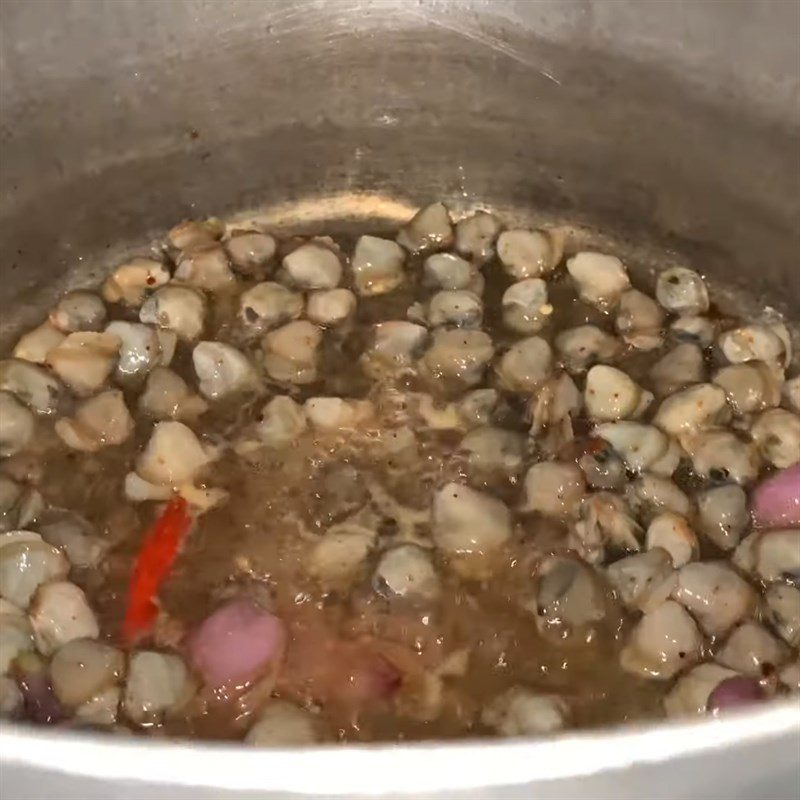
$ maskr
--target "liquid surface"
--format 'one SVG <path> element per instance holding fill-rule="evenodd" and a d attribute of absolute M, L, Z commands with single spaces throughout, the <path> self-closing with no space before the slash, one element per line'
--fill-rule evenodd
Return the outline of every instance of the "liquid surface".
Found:
<path fill-rule="evenodd" d="M 165 285 L 193 284 L 207 305 L 201 338 L 179 340 L 169 367 L 196 393 L 200 382 L 192 355 L 197 339 L 226 343 L 243 353 L 256 377 L 247 385 L 207 399 L 207 411 L 183 421 L 215 456 L 189 483 L 226 493 L 209 509 L 191 504 L 192 528 L 156 598 L 160 614 L 154 627 L 133 644 L 123 642 L 121 632 L 136 555 L 164 504 L 126 497 L 126 476 L 137 471 L 157 423 L 140 400 L 153 364 L 133 375 L 111 377 L 89 395 L 118 385 L 135 424 L 124 442 L 86 452 L 71 447 L 53 428 L 54 417 L 74 415 L 80 402 L 69 389 L 57 414 L 37 417 L 33 436 L 3 461 L 2 472 L 21 488 L 40 492 L 45 508 L 19 526 L 7 509 L 3 530 L 37 529 L 58 508 L 80 516 L 103 549 L 95 564 L 72 564 L 68 579 L 82 588 L 99 626 L 99 638 L 130 655 L 144 650 L 177 655 L 188 665 L 181 699 L 140 715 L 129 672 L 109 680 L 119 693 L 106 717 L 81 721 L 75 707 L 58 696 L 61 717 L 102 729 L 216 739 L 248 739 L 256 744 L 311 741 L 391 741 L 483 735 L 543 735 L 563 730 L 663 717 L 664 701 L 699 663 L 716 664 L 732 632 L 748 621 L 763 627 L 779 663 L 754 656 L 759 668 L 748 673 L 765 697 L 793 689 L 777 672 L 797 661 L 797 631 L 775 623 L 760 595 L 776 583 L 731 561 L 736 546 L 753 531 L 748 518 L 730 546 L 707 534 L 697 505 L 703 492 L 722 485 L 750 487 L 779 469 L 751 431 L 758 414 L 778 405 L 797 418 L 783 385 L 790 352 L 777 353 L 767 368 L 776 376 L 778 396 L 744 415 L 734 410 L 673 437 L 679 455 L 663 476 L 689 503 L 688 510 L 633 502 L 631 486 L 654 465 L 639 468 L 598 432 L 598 426 L 622 419 L 650 426 L 661 402 L 687 386 L 706 382 L 728 363 L 719 338 L 748 322 L 721 313 L 712 302 L 699 312 L 714 338 L 701 344 L 702 362 L 665 394 L 651 370 L 664 355 L 688 340 L 670 327 L 681 315 L 662 308 L 655 347 L 636 347 L 620 331 L 618 302 L 629 286 L 598 302 L 587 301 L 584 287 L 564 265 L 576 253 L 552 231 L 540 265 L 525 268 L 546 282 L 546 298 L 532 313 L 542 315 L 541 325 L 524 333 L 509 324 L 504 296 L 519 276 L 492 251 L 484 260 L 461 251 L 486 288 L 472 293 L 482 308 L 482 320 L 432 324 L 432 299 L 444 289 L 433 284 L 424 264 L 431 253 L 456 249 L 422 229 L 423 248 L 402 253 L 401 286 L 378 296 L 361 296 L 344 321 L 322 325 L 314 379 L 306 384 L 278 378 L 264 362 L 265 336 L 282 325 L 250 325 L 242 295 L 264 279 L 285 284 L 308 302 L 310 293 L 283 261 L 306 240 L 278 241 L 276 254 L 250 270 L 233 263 L 233 282 L 219 289 L 204 288 L 202 271 Z M 687 600 L 667 590 L 661 602 L 686 604 L 695 638 L 685 666 L 654 676 L 670 656 L 659 651 L 627 657 L 644 609 L 625 599 L 606 573 L 612 563 L 658 546 L 648 541 L 654 517 L 676 512 L 691 534 L 687 563 L 722 563 L 745 583 L 743 610 L 730 622 L 706 623 Z M 279 655 L 240 682 L 211 687 L 192 655 L 191 633 L 215 610 L 242 599 L 281 620 L 286 639 Z M 262 428 L 269 400 L 290 396 L 299 406 L 318 396 L 366 401 L 364 417 L 322 430 L 312 422 L 277 444 Z M 450 483 L 466 486 L 505 504 L 510 521 L 499 545 L 431 511 Z M 599 418 L 586 407 L 586 372 L 597 362 L 614 364 L 649 398 L 646 410 Z M 466 382 L 458 355 L 432 369 L 425 360 L 438 330 L 483 330 L 495 350 Z M 751 447 L 755 473 L 740 479 L 699 466 L 699 439 L 710 428 L 725 428 Z M 409 543 L 431 569 L 436 591 L 400 596 L 377 572 L 386 554 Z M 426 339 L 405 361 L 374 366 L 375 324 L 412 318 Z M 342 576 L 335 565 L 314 566 L 321 542 L 344 523 L 369 529 L 369 544 Z M 555 341 L 559 333 L 592 324 L 615 339 L 616 352 L 575 367 Z M 534 464 L 569 464 L 582 482 L 573 503 L 567 484 L 554 486 L 545 501 L 533 501 L 527 472 Z M 614 518 L 627 517 L 635 534 L 625 547 L 590 516 L 588 501 L 605 491 L 620 499 Z M 509 348 L 530 336 L 548 343 L 551 357 L 539 379 L 502 360 Z M 313 732 L 293 740 L 284 719 L 266 724 L 267 740 L 254 733 L 264 712 L 281 700 L 313 723 Z M 536 403 L 562 377 L 572 383 L 578 399 L 560 418 L 537 420 Z M 464 445 L 471 433 L 490 426 L 513 435 L 508 461 Z M 161 256 L 172 271 L 201 247 L 230 251 L 214 233 L 183 249 L 168 241 Z M 321 244 L 344 265 L 339 286 L 353 288 L 355 239 Z M 585 456 L 621 463 L 622 478 L 609 489 L 594 483 Z M 476 422 L 457 409 L 469 391 L 496 389 L 496 400 Z M 23 689 L 11 716 L 32 718 L 24 671 L 10 663 L 8 673 Z M 567 563 L 586 571 L 587 588 L 580 589 L 574 575 L 554 590 L 544 582 Z M 672 533 L 663 541 L 671 579 L 677 579 L 684 540 Z M 106 302 L 107 320 L 139 321 L 140 305 Z M 794 539 L 786 551 L 787 573 L 776 580 L 795 592 Z M 794 423 L 787 417 L 788 432 L 772 433 L 792 456 Z M 37 594 L 23 611 L 40 634 Z M 598 525 L 600 554 L 589 546 L 589 524 Z M 37 647 L 45 671 L 53 652 Z M 652 296 L 654 284 L 646 278 L 638 288 Z M 547 709 L 525 703 L 546 697 Z M 69 643 L 68 631 L 50 651 Z M 742 674 L 741 658 L 730 674 Z"/>

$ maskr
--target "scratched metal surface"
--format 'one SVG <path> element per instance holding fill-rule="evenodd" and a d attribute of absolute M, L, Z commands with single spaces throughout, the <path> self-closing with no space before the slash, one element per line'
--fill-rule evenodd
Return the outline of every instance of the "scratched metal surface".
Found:
<path fill-rule="evenodd" d="M 41 306 L 65 286 L 93 282 L 119 252 L 133 250 L 180 217 L 255 208 L 288 227 L 398 221 L 415 203 L 441 196 L 458 212 L 483 202 L 514 218 L 565 218 L 601 228 L 627 242 L 690 261 L 726 283 L 743 285 L 779 306 L 800 305 L 796 268 L 800 240 L 798 121 L 800 114 L 800 6 L 783 0 L 708 2 L 514 0 L 172 0 L 3 0 L 0 11 L 0 341 L 41 315 Z M 5 798 L 295 797 L 554 798 L 733 798 L 798 796 L 799 708 L 778 706 L 725 721 L 584 734 L 553 741 L 357 748 L 287 753 L 131 741 L 7 727 L 0 730 L 0 795 Z"/>
<path fill-rule="evenodd" d="M 757 290 L 767 292 L 785 282 L 800 243 L 796 161 L 798 98 L 796 3 L 594 2 L 317 1 L 185 0 L 167 3 L 126 0 L 6 0 L 0 7 L 2 45 L 0 199 L 0 304 L 6 333 L 24 323 L 43 293 L 53 295 L 65 281 L 88 282 L 111 260 L 106 248 L 133 245 L 183 216 L 339 195 L 338 217 L 361 213 L 347 198 L 366 192 L 411 203 L 442 196 L 462 208 L 479 201 L 507 210 L 573 217 L 695 256 L 708 272 L 755 281 Z"/>

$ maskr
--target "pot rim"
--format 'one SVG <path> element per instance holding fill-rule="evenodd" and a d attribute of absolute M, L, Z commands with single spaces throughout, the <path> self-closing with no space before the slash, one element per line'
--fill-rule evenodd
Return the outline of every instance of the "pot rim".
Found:
<path fill-rule="evenodd" d="M 800 748 L 800 706 L 793 697 L 759 709 L 733 713 L 721 719 L 705 718 L 576 732 L 550 738 L 503 740 L 473 739 L 454 742 L 424 742 L 397 744 L 331 745 L 297 749 L 257 749 L 237 744 L 189 741 L 128 739 L 78 732 L 68 734 L 11 723 L 0 728 L 0 767 L 15 765 L 100 780 L 131 781 L 232 790 L 290 791 L 297 793 L 352 796 L 390 791 L 395 795 L 484 787 L 495 787 L 584 776 L 646 764 L 656 764 L 752 744 L 787 743 L 796 737 Z"/>

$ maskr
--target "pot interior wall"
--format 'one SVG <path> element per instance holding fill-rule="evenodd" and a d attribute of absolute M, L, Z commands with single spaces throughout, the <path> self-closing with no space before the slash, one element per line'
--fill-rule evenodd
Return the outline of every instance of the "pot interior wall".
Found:
<path fill-rule="evenodd" d="M 798 174 L 793 109 L 777 104 L 793 74 L 766 83 L 764 48 L 756 50 L 736 86 L 759 90 L 760 104 L 722 85 L 735 42 L 706 43 L 707 73 L 698 73 L 690 6 L 682 39 L 666 4 L 619 4 L 616 16 L 601 4 L 473 3 L 316 2 L 140 4 L 122 0 L 100 6 L 85 0 L 9 2 L 3 5 L 3 190 L 0 205 L 0 298 L 5 336 L 35 318 L 37 301 L 45 301 L 67 284 L 91 283 L 120 250 L 135 248 L 180 218 L 257 207 L 271 209 L 272 218 L 287 225 L 367 217 L 372 228 L 407 215 L 413 204 L 442 197 L 457 211 L 484 203 L 516 218 L 570 219 L 657 249 L 664 248 L 714 276 L 745 284 L 781 306 L 798 247 Z M 797 56 L 777 22 L 733 2 L 728 12 L 697 17 L 695 25 L 725 22 L 730 30 L 769 24 L 786 64 Z"/>

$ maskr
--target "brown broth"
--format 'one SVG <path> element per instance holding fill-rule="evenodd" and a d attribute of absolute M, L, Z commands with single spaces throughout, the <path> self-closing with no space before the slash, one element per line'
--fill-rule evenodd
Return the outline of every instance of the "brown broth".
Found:
<path fill-rule="evenodd" d="M 377 641 L 407 667 L 396 703 L 376 703 L 354 718 L 333 706 L 320 708 L 334 738 L 350 741 L 388 741 L 457 737 L 489 733 L 480 722 L 480 709 L 497 694 L 517 684 L 563 696 L 571 707 L 571 726 L 588 727 L 661 717 L 661 700 L 669 684 L 632 677 L 619 667 L 619 653 L 631 620 L 618 607 L 587 641 L 575 636 L 562 641 L 540 635 L 532 616 L 519 603 L 530 593 L 536 565 L 544 555 L 566 551 L 566 529 L 559 524 L 515 512 L 515 534 L 491 580 L 460 581 L 433 552 L 445 588 L 439 601 L 422 606 L 386 600 L 374 592 L 370 579 L 381 548 L 398 541 L 400 526 L 388 518 L 380 525 L 379 544 L 351 591 L 324 593 L 308 576 L 307 558 L 316 537 L 369 502 L 368 479 L 376 481 L 400 503 L 422 511 L 430 506 L 433 491 L 450 480 L 467 480 L 477 488 L 488 488 L 513 510 L 519 508 L 523 471 L 536 459 L 530 451 L 520 475 L 500 478 L 474 474 L 458 451 L 460 435 L 419 430 L 419 454 L 416 462 L 394 464 L 379 447 L 381 439 L 402 423 L 383 386 L 374 387 L 358 363 L 373 322 L 403 318 L 411 301 L 429 298 L 431 291 L 421 286 L 421 260 L 413 257 L 407 266 L 411 282 L 387 296 L 359 301 L 357 322 L 346 330 L 327 333 L 322 378 L 318 384 L 291 390 L 296 399 L 325 394 L 374 398 L 381 412 L 365 429 L 339 436 L 323 436 L 307 431 L 289 448 L 244 459 L 229 451 L 209 469 L 204 481 L 231 493 L 228 502 L 198 519 L 160 596 L 162 613 L 155 645 L 180 651 L 182 636 L 226 599 L 247 593 L 266 603 L 287 623 L 290 634 L 285 673 L 274 686 L 275 693 L 309 707 L 321 705 L 313 674 L 304 684 L 298 658 L 326 658 L 313 644 L 329 636 L 345 642 Z M 48 503 L 83 514 L 109 541 L 111 549 L 98 571 L 75 576 L 86 590 L 107 639 L 118 641 L 130 573 L 137 550 L 155 512 L 152 504 L 133 505 L 124 500 L 123 481 L 148 437 L 153 422 L 137 417 L 136 434 L 126 444 L 89 456 L 71 451 L 43 426 L 34 453 L 44 466 L 42 482 Z M 186 714 L 148 732 L 225 739 L 242 738 L 234 700 L 191 705 Z M 562 271 L 548 282 L 553 316 L 540 335 L 551 342 L 558 331 L 589 322 L 613 333 L 613 319 L 580 301 Z M 266 395 L 217 404 L 192 427 L 198 433 L 227 442 L 257 417 Z M 496 261 L 483 268 L 486 279 L 484 328 L 499 350 L 517 339 L 501 327 L 500 298 L 510 282 Z M 462 649 L 470 655 L 465 673 L 444 678 L 442 713 L 427 720 L 419 709 L 425 674 Z M 236 297 L 215 301 L 208 337 L 231 342 L 258 358 L 258 341 L 246 338 L 235 320 Z M 647 389 L 647 370 L 671 344 L 651 353 L 626 352 L 618 364 Z M 523 404 L 506 397 L 501 424 L 516 430 L 527 430 Z M 188 346 L 181 343 L 172 367 L 193 386 L 195 382 Z M 430 543 L 430 531 L 424 523 L 414 532 L 419 541 Z M 125 394 L 133 413 L 139 390 L 131 386 Z M 686 474 L 680 484 L 689 488 L 692 476 Z M 115 308 L 112 315 L 123 319 L 127 313 Z"/>

